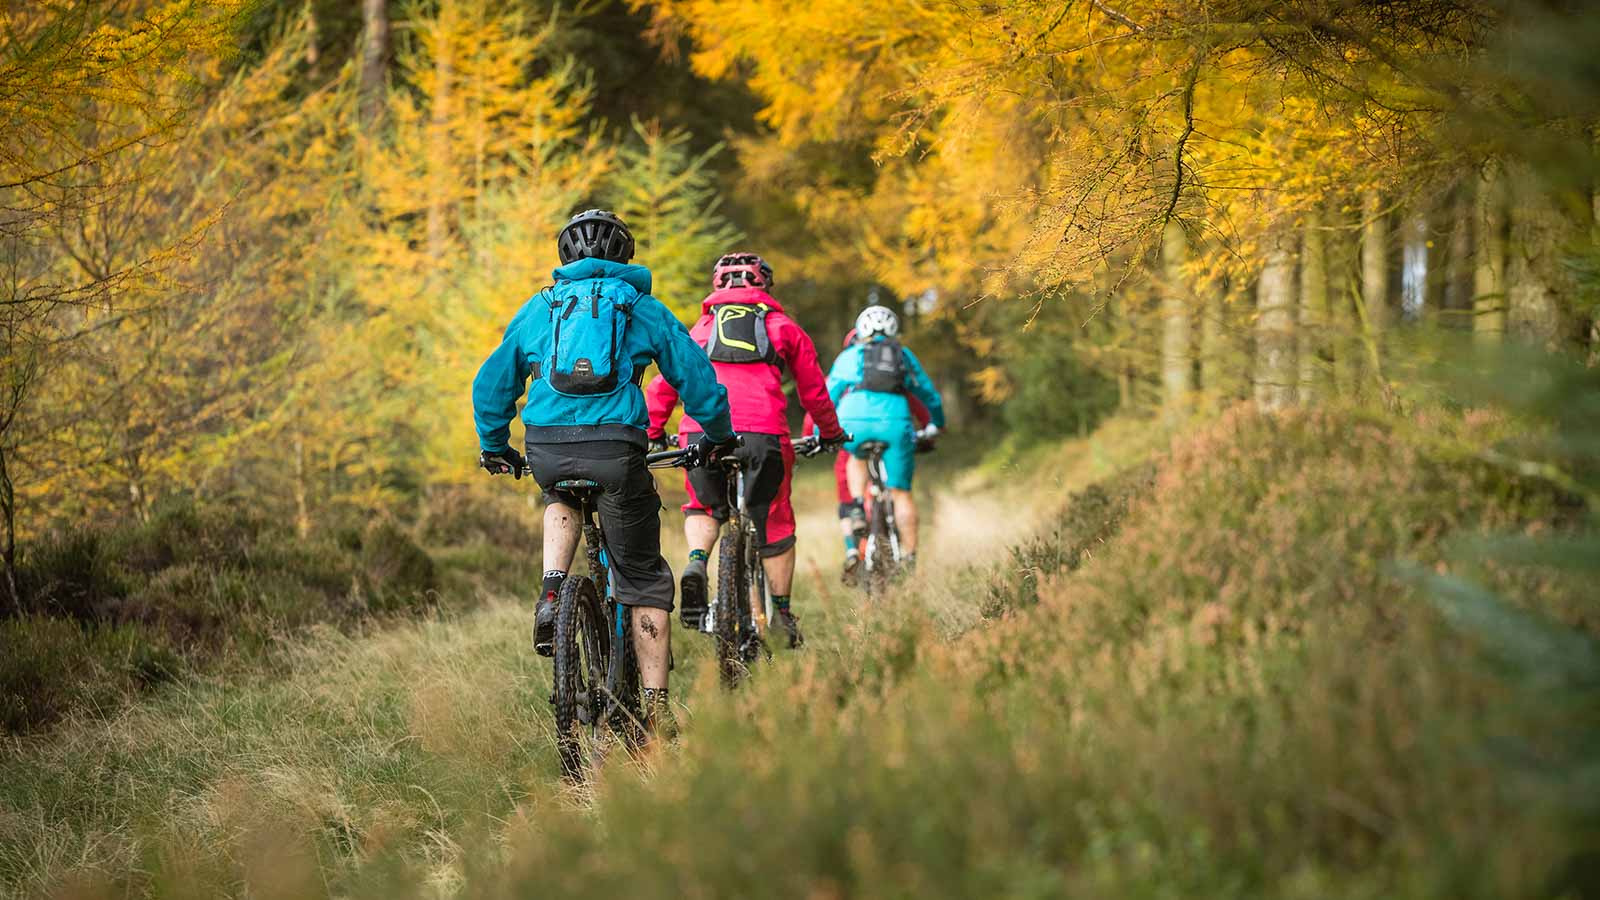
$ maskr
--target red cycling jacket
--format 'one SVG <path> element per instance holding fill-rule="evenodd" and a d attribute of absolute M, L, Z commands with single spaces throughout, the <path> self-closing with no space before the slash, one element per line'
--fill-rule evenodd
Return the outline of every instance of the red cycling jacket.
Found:
<path fill-rule="evenodd" d="M 786 314 L 778 301 L 760 288 L 735 288 L 715 291 L 702 302 L 702 315 L 689 333 L 704 348 L 713 325 L 712 308 L 725 304 L 765 304 L 769 310 L 765 320 L 768 335 L 778 359 L 794 377 L 799 399 L 809 416 L 819 423 L 824 437 L 834 438 L 842 433 L 813 342 L 804 330 Z M 726 388 L 732 412 L 733 429 L 738 432 L 788 435 L 787 398 L 783 389 L 783 371 L 777 364 L 711 362 L 720 383 Z M 659 375 L 645 388 L 650 423 L 646 432 L 652 439 L 664 437 L 666 424 L 678 401 L 678 392 Z M 702 427 L 686 414 L 678 425 L 681 432 L 701 432 Z"/>

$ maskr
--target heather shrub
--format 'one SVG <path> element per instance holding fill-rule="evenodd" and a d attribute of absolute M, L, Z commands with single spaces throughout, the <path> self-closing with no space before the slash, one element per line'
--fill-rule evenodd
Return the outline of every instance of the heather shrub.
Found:
<path fill-rule="evenodd" d="M 425 609 L 435 601 L 438 577 L 433 559 L 398 526 L 384 520 L 359 528 L 325 529 L 301 539 L 288 528 L 246 508 L 221 505 L 203 506 L 181 499 L 162 504 L 146 523 L 79 530 L 49 536 L 26 547 L 18 575 L 23 615 L 6 621 L 7 678 L 1 684 L 7 731 L 41 728 L 75 707 L 106 713 L 147 687 L 183 673 L 223 664 L 240 668 L 269 661 L 284 635 L 321 623 L 349 626 L 368 616 Z M 75 655 L 84 657 L 83 665 L 70 664 Z"/>
<path fill-rule="evenodd" d="M 73 710 L 104 711 L 115 708 L 140 691 L 170 679 L 184 671 L 184 664 L 161 633 L 138 626 L 87 626 L 69 619 L 37 616 L 0 620 L 0 733 L 19 733 L 56 720 Z"/>
<path fill-rule="evenodd" d="M 1517 694 L 1493 661 L 1473 654 L 1394 565 L 1399 558 L 1446 566 L 1448 542 L 1493 529 L 1538 535 L 1572 527 L 1574 498 L 1542 479 L 1450 453 L 1418 430 L 1494 440 L 1502 420 L 1455 415 L 1400 421 L 1353 411 L 1297 411 L 1270 418 L 1243 408 L 1176 442 L 1150 472 L 1134 470 L 1073 497 L 1053 535 L 1024 543 L 992 572 L 988 600 L 1009 614 L 946 645 L 920 610 L 934 603 L 916 589 L 867 613 L 826 658 L 797 662 L 697 715 L 668 779 L 608 779 L 598 803 L 608 827 L 550 808 L 515 836 L 509 869 L 490 868 L 475 885 L 488 896 L 577 895 L 597 889 L 664 897 L 757 884 L 766 895 L 1058 896 L 1533 896 L 1568 878 L 1586 846 L 1557 791 L 1530 788 L 1520 771 L 1492 753 L 1498 735 L 1547 731 L 1572 708 Z M 1528 604 L 1563 610 L 1586 601 L 1577 582 L 1505 569 L 1499 580 Z M 674 861 L 641 876 L 635 865 L 648 858 Z M 693 852 L 704 845 L 740 848 L 731 856 Z M 781 831 L 782 842 L 750 838 Z"/>

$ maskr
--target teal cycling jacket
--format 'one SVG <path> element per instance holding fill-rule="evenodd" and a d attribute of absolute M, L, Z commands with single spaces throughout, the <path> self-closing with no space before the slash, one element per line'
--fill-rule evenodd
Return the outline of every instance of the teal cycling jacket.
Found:
<path fill-rule="evenodd" d="M 608 394 L 574 398 L 555 392 L 540 374 L 551 340 L 551 323 L 545 291 L 528 300 L 511 320 L 497 349 L 485 360 L 473 382 L 474 417 L 481 449 L 494 452 L 507 447 L 516 406 L 531 375 L 522 416 L 528 443 L 565 443 L 600 440 L 622 440 L 645 447 L 648 416 L 644 395 L 636 381 L 652 361 L 679 394 L 686 411 L 698 421 L 713 440 L 729 439 L 733 435 L 727 397 L 706 354 L 667 307 L 649 295 L 653 279 L 647 267 L 585 258 L 553 270 L 556 281 L 615 279 L 628 283 L 642 295 L 633 307 L 619 359 L 631 361 L 635 377 Z"/>
<path fill-rule="evenodd" d="M 906 393 L 914 394 L 928 409 L 931 423 L 941 429 L 945 428 L 945 416 L 940 395 L 918 359 L 911 350 L 902 346 L 901 351 L 905 366 L 905 391 L 893 393 L 868 391 L 857 388 L 863 376 L 863 345 L 857 343 L 845 348 L 835 360 L 827 379 L 829 393 L 847 430 L 850 422 L 905 422 L 909 429 L 913 421 Z"/>

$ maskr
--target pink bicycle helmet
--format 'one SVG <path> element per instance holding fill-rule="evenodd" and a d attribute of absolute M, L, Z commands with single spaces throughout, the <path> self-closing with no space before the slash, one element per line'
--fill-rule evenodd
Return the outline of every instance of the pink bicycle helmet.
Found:
<path fill-rule="evenodd" d="M 774 284 L 773 270 L 760 256 L 752 253 L 737 252 L 726 254 L 719 258 L 713 266 L 712 279 L 713 290 L 741 287 L 768 289 Z"/>

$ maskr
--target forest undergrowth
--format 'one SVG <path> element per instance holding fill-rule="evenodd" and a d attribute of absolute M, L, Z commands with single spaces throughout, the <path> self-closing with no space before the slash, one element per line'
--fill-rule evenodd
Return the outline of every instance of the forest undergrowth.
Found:
<path fill-rule="evenodd" d="M 1502 614 L 1537 622 L 1576 654 L 1593 653 L 1596 620 L 1583 578 L 1540 564 L 1461 557 L 1453 548 L 1475 535 L 1584 536 L 1584 501 L 1545 479 L 1446 451 L 1452 437 L 1492 446 L 1515 429 L 1499 415 L 1444 410 L 1399 416 L 1333 408 L 1263 415 L 1243 406 L 1171 437 L 1148 423 L 1117 419 L 1086 440 L 969 465 L 958 459 L 924 473 L 934 510 L 924 568 L 884 604 L 870 607 L 832 581 L 837 554 L 825 472 L 808 472 L 799 484 L 803 559 L 797 600 L 812 642 L 805 653 L 783 653 L 740 692 L 721 693 L 703 643 L 679 637 L 676 680 L 682 740 L 638 762 L 612 758 L 584 791 L 561 785 L 550 733 L 547 666 L 527 650 L 527 611 L 512 597 L 372 633 L 323 627 L 292 643 L 287 676 L 271 681 L 190 680 L 164 687 L 110 720 L 71 720 L 50 735 L 11 743 L 0 757 L 0 886 L 21 896 L 764 896 L 1586 896 L 1598 830 L 1573 793 L 1574 723 L 1573 694 L 1554 682 L 1523 679 L 1410 571 L 1473 578 L 1503 601 Z"/>

